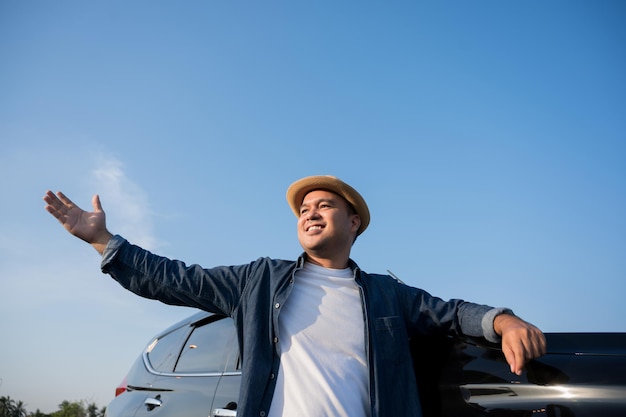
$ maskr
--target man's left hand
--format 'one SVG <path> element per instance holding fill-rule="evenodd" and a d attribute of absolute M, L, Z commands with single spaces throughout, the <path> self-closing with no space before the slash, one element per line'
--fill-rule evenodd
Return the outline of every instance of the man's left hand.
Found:
<path fill-rule="evenodd" d="M 494 321 L 494 329 L 498 335 L 502 337 L 502 350 L 513 374 L 521 375 L 523 367 L 529 361 L 546 353 L 546 342 L 545 337 L 541 331 L 533 325 L 524 321 L 517 317 L 509 314 L 499 314 Z"/>

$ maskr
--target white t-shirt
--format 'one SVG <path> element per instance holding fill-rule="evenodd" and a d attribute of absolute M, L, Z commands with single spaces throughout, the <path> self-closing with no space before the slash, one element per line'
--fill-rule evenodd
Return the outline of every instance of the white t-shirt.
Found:
<path fill-rule="evenodd" d="M 369 396 L 369 375 L 365 347 L 365 325 L 359 289 L 354 280 L 353 273 L 349 268 L 341 270 L 323 268 L 306 262 L 304 268 L 296 273 L 294 287 L 279 316 L 279 342 L 281 362 L 276 387 L 268 417 L 365 417 L 370 415 Z"/>

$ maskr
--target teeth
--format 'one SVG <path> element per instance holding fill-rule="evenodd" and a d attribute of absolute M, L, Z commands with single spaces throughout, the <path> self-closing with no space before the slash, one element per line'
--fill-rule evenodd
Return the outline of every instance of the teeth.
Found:
<path fill-rule="evenodd" d="M 322 227 L 320 226 L 313 226 L 308 229 L 311 230 L 322 229 Z"/>

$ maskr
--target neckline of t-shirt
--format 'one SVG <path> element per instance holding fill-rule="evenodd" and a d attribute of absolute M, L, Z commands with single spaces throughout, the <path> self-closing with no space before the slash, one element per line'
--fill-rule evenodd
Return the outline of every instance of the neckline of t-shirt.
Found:
<path fill-rule="evenodd" d="M 353 278 L 353 271 L 349 267 L 342 269 L 336 269 L 323 267 L 319 265 L 314 264 L 310 262 L 305 262 L 303 269 L 310 272 L 322 275 L 335 277 L 338 278 Z"/>

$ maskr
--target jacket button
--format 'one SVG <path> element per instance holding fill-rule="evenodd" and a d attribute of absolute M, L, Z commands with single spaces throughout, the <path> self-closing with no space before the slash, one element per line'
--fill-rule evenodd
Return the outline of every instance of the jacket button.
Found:
<path fill-rule="evenodd" d="M 275 374 L 273 373 L 271 374 L 270 375 L 270 379 L 274 379 L 275 378 Z"/>
<path fill-rule="evenodd" d="M 276 310 L 277 309 L 280 307 L 280 303 L 276 303 L 275 306 Z"/>
<path fill-rule="evenodd" d="M 261 411 L 259 415 L 261 416 L 259 417 L 265 417 L 266 413 L 263 411 Z"/>
<path fill-rule="evenodd" d="M 273 341 L 275 344 L 278 343 L 278 337 L 274 337 Z"/>

